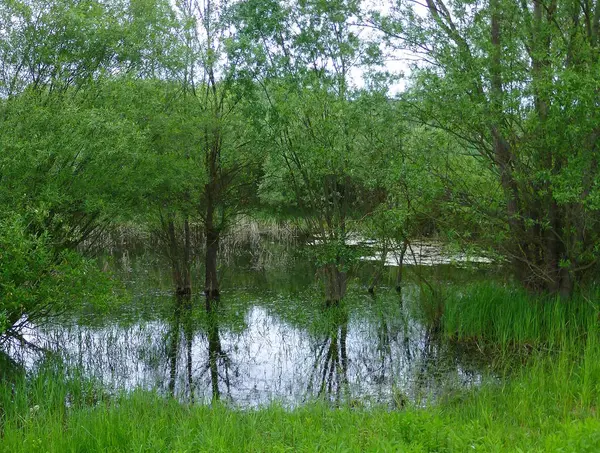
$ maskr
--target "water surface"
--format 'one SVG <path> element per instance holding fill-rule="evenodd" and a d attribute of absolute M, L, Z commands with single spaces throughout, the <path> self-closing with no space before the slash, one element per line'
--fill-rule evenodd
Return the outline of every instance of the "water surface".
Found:
<path fill-rule="evenodd" d="M 110 391 L 130 390 L 139 387 L 172 394 L 183 400 L 205 403 L 217 398 L 239 407 L 253 407 L 276 402 L 292 407 L 321 397 L 332 402 L 367 406 L 375 403 L 397 407 L 408 403 L 425 404 L 452 391 L 478 385 L 491 374 L 488 359 L 476 351 L 444 340 L 420 323 L 414 315 L 419 293 L 419 285 L 408 278 L 401 295 L 387 288 L 385 278 L 375 296 L 367 295 L 364 283 L 370 276 L 370 268 L 357 269 L 345 301 L 340 307 L 324 308 L 314 270 L 303 257 L 273 245 L 271 252 L 247 250 L 224 262 L 223 294 L 217 307 L 207 312 L 203 297 L 196 295 L 186 307 L 172 296 L 168 268 L 160 256 L 146 250 L 116 250 L 107 261 L 132 295 L 132 302 L 109 314 L 91 311 L 62 319 L 47 327 L 30 326 L 25 338 L 41 347 L 58 352 L 67 365 L 100 382 Z M 467 271 L 444 266 L 428 270 L 431 277 L 445 280 L 460 279 Z M 31 368 L 35 367 L 36 354 L 17 355 L 14 348 L 11 353 Z"/>

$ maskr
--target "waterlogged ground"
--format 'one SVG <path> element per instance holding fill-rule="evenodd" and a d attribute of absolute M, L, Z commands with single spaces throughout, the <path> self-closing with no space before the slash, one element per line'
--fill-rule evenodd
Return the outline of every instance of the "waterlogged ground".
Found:
<path fill-rule="evenodd" d="M 42 328 L 31 326 L 26 332 L 27 340 L 45 349 L 58 352 L 67 366 L 99 381 L 111 392 L 141 387 L 175 395 L 185 401 L 207 402 L 217 397 L 239 407 L 255 407 L 275 401 L 290 407 L 318 398 L 355 405 L 385 404 L 395 408 L 407 403 L 424 404 L 458 389 L 479 385 L 484 379 L 493 379 L 488 360 L 477 351 L 445 341 L 417 320 L 418 285 L 408 276 L 401 295 L 385 287 L 385 278 L 375 297 L 367 294 L 364 283 L 371 277 L 369 268 L 357 271 L 344 305 L 326 310 L 323 306 L 315 273 L 305 258 L 277 247 L 252 249 L 226 257 L 223 268 L 223 293 L 219 305 L 209 312 L 201 295 L 191 300 L 191 308 L 184 307 L 172 295 L 169 270 L 160 256 L 147 250 L 115 252 L 105 260 L 131 294 L 131 302 L 102 311 L 91 309 Z M 8 353 L 32 370 L 42 357 L 13 345 Z M 429 271 L 428 278 L 455 279 L 463 270 L 441 267 Z M 393 281 L 394 269 L 389 269 L 389 280 Z"/>

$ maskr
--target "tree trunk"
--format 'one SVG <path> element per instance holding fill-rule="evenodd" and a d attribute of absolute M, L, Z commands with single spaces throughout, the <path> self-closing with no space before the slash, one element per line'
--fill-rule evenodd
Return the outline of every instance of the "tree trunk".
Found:
<path fill-rule="evenodd" d="M 212 301 L 218 300 L 220 295 L 219 290 L 219 285 L 217 271 L 217 264 L 220 236 L 219 231 L 215 229 L 213 223 L 207 219 L 205 234 L 206 238 L 205 276 L 205 292 L 207 307 L 210 308 Z"/>
<path fill-rule="evenodd" d="M 172 269 L 173 281 L 175 288 L 175 293 L 177 297 L 190 297 L 192 292 L 191 283 L 191 242 L 189 224 L 187 218 L 184 222 L 183 244 L 182 245 L 177 233 L 174 220 L 170 219 L 167 226 L 168 249 L 168 253 Z"/>
<path fill-rule="evenodd" d="M 210 309 L 213 301 L 218 300 L 220 295 L 217 271 L 217 264 L 220 236 L 220 231 L 215 222 L 215 217 L 217 212 L 218 188 L 218 172 L 217 167 L 218 161 L 217 157 L 219 153 L 219 136 L 217 132 L 208 154 L 208 158 L 209 162 L 208 169 L 209 182 L 205 185 L 206 207 L 205 226 L 206 253 L 205 260 L 205 293 L 207 309 Z"/>
<path fill-rule="evenodd" d="M 345 295 L 347 287 L 347 276 L 346 272 L 340 271 L 335 264 L 329 263 L 322 270 L 324 277 L 326 296 L 326 305 L 331 306 L 338 305 Z"/>
<path fill-rule="evenodd" d="M 396 279 L 395 288 L 397 293 L 401 293 L 403 284 L 403 263 L 405 254 L 409 243 L 405 240 L 402 245 L 399 256 L 397 259 L 398 270 L 396 275 Z"/>
<path fill-rule="evenodd" d="M 217 127 L 212 133 L 211 139 L 207 144 L 207 155 L 206 153 L 208 176 L 208 181 L 205 187 L 206 206 L 205 225 L 206 254 L 205 259 L 205 289 L 206 305 L 209 310 L 213 301 L 218 300 L 220 295 L 217 271 L 217 264 L 220 236 L 220 228 L 216 222 L 216 217 L 220 200 L 221 192 L 221 181 L 219 176 L 220 166 L 219 158 L 221 149 L 221 135 L 220 131 Z M 212 89 L 216 89 L 214 85 Z"/>

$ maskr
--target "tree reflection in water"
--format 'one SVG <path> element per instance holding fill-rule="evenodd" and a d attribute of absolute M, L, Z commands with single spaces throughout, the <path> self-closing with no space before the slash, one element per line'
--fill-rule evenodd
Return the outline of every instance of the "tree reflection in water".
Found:
<path fill-rule="evenodd" d="M 344 304 L 324 308 L 323 315 L 325 331 L 322 339 L 316 343 L 314 349 L 316 353 L 312 370 L 308 383 L 308 394 L 313 394 L 318 387 L 318 396 L 327 398 L 338 403 L 349 397 L 348 374 L 348 355 L 347 348 L 348 326 L 348 312 Z"/>
<path fill-rule="evenodd" d="M 175 298 L 173 313 L 168 334 L 168 339 L 167 357 L 169 364 L 169 393 L 175 397 L 175 386 L 177 375 L 181 339 L 182 333 L 185 346 L 186 374 L 186 383 L 187 387 L 186 392 L 189 398 L 190 402 L 194 402 L 194 389 L 192 376 L 193 372 L 192 346 L 194 331 L 192 323 L 191 308 L 191 300 L 189 295 L 183 295 L 177 294 Z"/>
<path fill-rule="evenodd" d="M 62 352 L 65 364 L 113 389 L 156 389 L 179 400 L 203 404 L 220 399 L 241 407 L 255 407 L 276 401 L 291 408 L 319 396 L 335 404 L 395 404 L 398 395 L 417 404 L 426 404 L 455 389 L 477 386 L 491 374 L 486 371 L 489 359 L 461 344 L 453 343 L 429 330 L 411 315 L 413 292 L 407 291 L 404 305 L 399 305 L 395 294 L 382 292 L 374 297 L 348 299 L 337 306 L 322 308 L 321 301 L 300 295 L 285 298 L 249 289 L 241 293 L 225 294 L 225 299 L 206 308 L 203 296 L 195 296 L 192 301 L 174 298 L 172 294 L 151 293 L 140 300 L 139 307 L 160 306 L 149 319 L 130 317 L 101 319 L 97 324 L 87 325 L 67 319 L 56 326 L 33 330 L 27 339 L 49 350 Z M 8 356 L 30 370 L 37 366 L 36 359 L 10 350 Z"/>
<path fill-rule="evenodd" d="M 219 315 L 217 311 L 218 303 L 214 302 L 206 305 L 207 317 L 208 359 L 207 367 L 210 371 L 210 378 L 212 393 L 212 397 L 213 401 L 218 401 L 221 397 L 219 386 L 219 381 L 222 380 L 225 384 L 227 390 L 227 394 L 231 395 L 231 381 L 230 377 L 231 361 L 228 355 L 222 348 L 219 327 Z"/>
<path fill-rule="evenodd" d="M 231 382 L 231 361 L 227 353 L 223 348 L 221 343 L 218 308 L 218 303 L 214 302 L 206 305 L 204 321 L 201 325 L 194 324 L 194 317 L 189 298 L 178 296 L 175 302 L 168 335 L 167 359 L 169 366 L 169 393 L 180 398 L 186 398 L 193 403 L 195 399 L 195 390 L 197 383 L 193 382 L 195 378 L 202 379 L 208 374 L 210 383 L 212 401 L 216 401 L 222 398 L 220 383 L 225 383 L 226 393 L 230 398 Z M 199 329 L 204 331 L 208 348 L 205 361 L 194 367 L 194 359 L 198 360 L 198 354 L 194 354 L 193 342 L 195 332 Z M 179 373 L 185 370 L 185 390 L 176 395 L 176 384 Z M 200 370 L 196 375 L 195 370 Z"/>

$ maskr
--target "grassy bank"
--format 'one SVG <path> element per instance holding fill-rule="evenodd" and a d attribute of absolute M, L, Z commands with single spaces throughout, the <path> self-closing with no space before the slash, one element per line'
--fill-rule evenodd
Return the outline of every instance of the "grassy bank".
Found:
<path fill-rule="evenodd" d="M 224 451 L 449 451 L 551 451 L 600 452 L 600 418 L 597 413 L 600 394 L 600 335 L 594 298 L 589 296 L 566 304 L 552 299 L 534 300 L 519 291 L 491 285 L 473 285 L 447 292 L 443 307 L 442 326 L 444 333 L 458 341 L 475 341 L 495 351 L 500 379 L 492 379 L 480 388 L 447 395 L 434 406 L 424 408 L 407 405 L 403 410 L 349 408 L 332 408 L 324 404 L 312 404 L 292 410 L 274 406 L 253 410 L 235 410 L 222 405 L 202 406 L 183 404 L 152 392 L 139 391 L 115 396 L 106 394 L 100 386 L 78 376 L 67 376 L 54 369 L 46 369 L 31 377 L 21 376 L 0 384 L 1 429 L 0 452 L 29 452 L 163 451 L 167 452 Z"/>
<path fill-rule="evenodd" d="M 539 372 L 549 370 L 531 369 L 507 386 L 485 388 L 475 393 L 460 395 L 435 407 L 424 409 L 410 408 L 400 411 L 391 411 L 381 408 L 372 410 L 332 409 L 322 405 L 313 405 L 290 411 L 275 406 L 255 411 L 237 411 L 218 405 L 213 407 L 184 405 L 154 394 L 140 391 L 123 397 L 107 398 L 78 382 L 48 381 L 49 376 L 2 390 L 3 416 L 1 450 L 8 452 L 39 452 L 156 451 L 174 452 L 257 451 L 557 451 L 592 452 L 600 450 L 600 421 L 595 414 L 596 406 L 572 390 L 582 387 L 579 378 L 563 385 Z"/>

